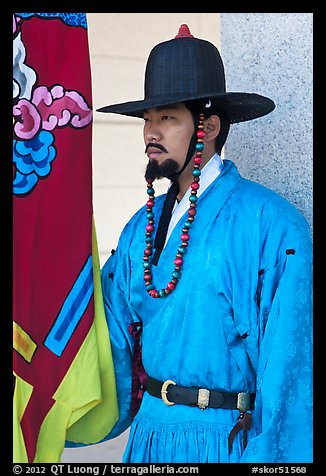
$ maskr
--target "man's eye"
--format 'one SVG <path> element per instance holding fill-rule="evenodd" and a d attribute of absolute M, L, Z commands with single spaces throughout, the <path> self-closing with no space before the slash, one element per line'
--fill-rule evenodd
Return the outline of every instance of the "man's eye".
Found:
<path fill-rule="evenodd" d="M 163 117 L 162 115 L 162 120 L 168 120 L 173 118 L 173 117 L 168 115 L 164 115 Z"/>

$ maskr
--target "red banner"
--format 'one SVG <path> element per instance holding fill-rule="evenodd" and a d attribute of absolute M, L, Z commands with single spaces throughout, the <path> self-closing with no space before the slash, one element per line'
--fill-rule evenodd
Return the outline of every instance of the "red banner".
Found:
<path fill-rule="evenodd" d="M 76 356 L 93 322 L 94 312 L 92 264 L 92 141 L 91 79 L 86 22 L 86 15 L 69 13 L 23 14 L 14 14 L 13 25 L 14 126 L 13 154 L 14 166 L 13 201 L 14 223 L 14 371 L 16 376 L 31 385 L 33 389 L 20 422 L 29 463 L 34 460 L 39 432 L 43 421 L 55 402 L 53 396 Z"/>

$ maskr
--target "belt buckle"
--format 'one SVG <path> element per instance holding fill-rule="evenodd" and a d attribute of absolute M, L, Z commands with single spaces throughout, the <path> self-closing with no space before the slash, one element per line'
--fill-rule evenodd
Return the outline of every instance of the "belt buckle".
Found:
<path fill-rule="evenodd" d="M 210 390 L 202 388 L 201 387 L 198 391 L 198 395 L 197 404 L 200 409 L 203 410 L 209 405 Z"/>
<path fill-rule="evenodd" d="M 250 407 L 250 394 L 246 392 L 239 392 L 237 398 L 237 408 L 240 412 L 244 412 L 245 413 Z"/>
<path fill-rule="evenodd" d="M 172 402 L 168 400 L 167 395 L 168 391 L 167 389 L 169 385 L 176 385 L 176 383 L 172 380 L 166 380 L 163 384 L 161 388 L 161 397 L 163 401 L 165 404 L 170 406 L 175 404 L 175 402 Z"/>

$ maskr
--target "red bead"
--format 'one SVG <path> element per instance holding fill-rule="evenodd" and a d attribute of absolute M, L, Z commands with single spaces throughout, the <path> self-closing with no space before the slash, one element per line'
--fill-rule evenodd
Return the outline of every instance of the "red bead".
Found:
<path fill-rule="evenodd" d="M 191 187 L 192 190 L 198 190 L 200 186 L 198 182 L 192 182 Z"/>
<path fill-rule="evenodd" d="M 181 240 L 184 242 L 188 241 L 190 237 L 189 234 L 183 233 L 181 236 Z"/>
<path fill-rule="evenodd" d="M 194 162 L 196 165 L 200 165 L 202 162 L 202 158 L 200 157 L 196 157 L 194 158 Z"/>
<path fill-rule="evenodd" d="M 157 298 L 159 293 L 158 292 L 157 290 L 150 290 L 149 293 L 153 298 Z"/>
<path fill-rule="evenodd" d="M 154 227 L 154 226 L 150 224 L 149 223 L 146 227 L 146 231 L 151 233 L 152 231 L 153 233 Z"/>
<path fill-rule="evenodd" d="M 146 256 L 150 256 L 152 254 L 152 250 L 150 248 L 146 248 L 144 251 L 144 255 Z"/>
<path fill-rule="evenodd" d="M 204 139 L 204 138 L 206 134 L 204 130 L 201 129 L 197 131 L 197 137 L 200 139 Z"/>
<path fill-rule="evenodd" d="M 167 289 L 170 291 L 174 290 L 175 288 L 175 284 L 173 282 L 169 282 L 167 285 Z"/>
<path fill-rule="evenodd" d="M 179 267 L 180 266 L 184 263 L 183 262 L 182 258 L 177 258 L 174 260 L 174 264 Z"/>
<path fill-rule="evenodd" d="M 191 218 L 192 217 L 196 215 L 196 210 L 195 208 L 191 208 L 188 210 L 188 214 Z"/>
<path fill-rule="evenodd" d="M 151 274 L 147 274 L 144 276 L 144 280 L 147 282 L 152 280 L 152 275 Z"/>
<path fill-rule="evenodd" d="M 154 201 L 152 200 L 148 200 L 146 204 L 148 208 L 152 208 L 154 205 Z"/>

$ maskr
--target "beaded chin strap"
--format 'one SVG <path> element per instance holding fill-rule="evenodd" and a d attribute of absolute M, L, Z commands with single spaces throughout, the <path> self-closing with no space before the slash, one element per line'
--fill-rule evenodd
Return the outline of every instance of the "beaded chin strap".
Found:
<path fill-rule="evenodd" d="M 202 152 L 204 148 L 203 140 L 205 136 L 204 125 L 204 114 L 200 113 L 197 134 L 196 152 L 193 160 L 194 168 L 192 172 L 193 178 L 191 185 L 191 194 L 189 198 L 190 204 L 188 211 L 188 218 L 182 229 L 181 240 L 181 244 L 177 250 L 176 256 L 174 260 L 174 268 L 171 280 L 167 283 L 166 287 L 159 290 L 156 289 L 153 283 L 152 268 L 152 257 L 153 239 L 152 234 L 154 230 L 155 226 L 154 214 L 153 210 L 155 202 L 155 191 L 153 187 L 153 179 L 147 179 L 147 193 L 149 197 L 147 202 L 146 215 L 148 222 L 146 228 L 146 247 L 144 251 L 143 263 L 144 271 L 144 280 L 147 292 L 152 298 L 160 298 L 167 297 L 176 287 L 181 276 L 181 270 L 190 238 L 189 231 L 193 224 L 196 213 L 197 192 L 200 186 L 200 165 L 202 161 Z"/>

